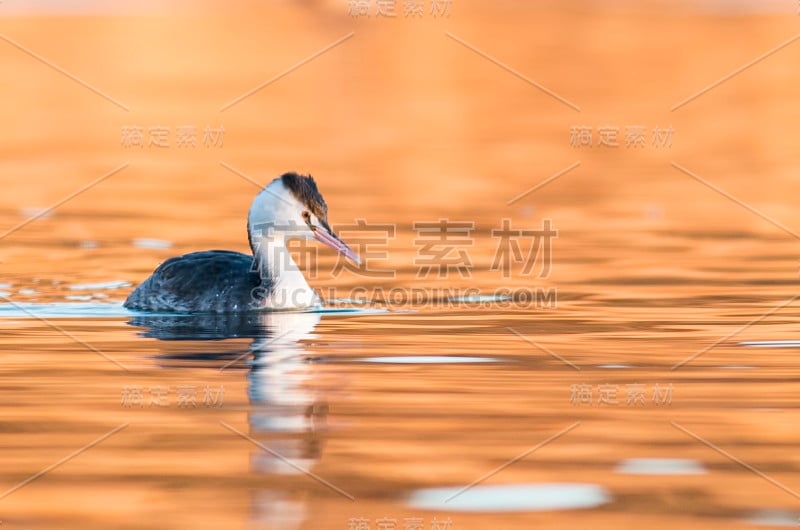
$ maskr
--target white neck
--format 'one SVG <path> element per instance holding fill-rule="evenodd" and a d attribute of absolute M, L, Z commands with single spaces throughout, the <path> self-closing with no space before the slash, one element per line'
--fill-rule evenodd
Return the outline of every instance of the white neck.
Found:
<path fill-rule="evenodd" d="M 249 213 L 248 224 L 250 240 L 256 263 L 268 289 L 258 308 L 271 309 L 296 309 L 320 306 L 319 298 L 307 282 L 303 274 L 291 256 L 286 246 L 286 239 L 292 235 L 292 230 L 287 230 L 287 226 L 305 227 L 305 223 L 300 214 L 302 208 L 280 179 L 276 179 L 261 192 L 254 200 Z"/>
<path fill-rule="evenodd" d="M 292 309 L 314 307 L 318 307 L 320 303 L 318 296 L 310 286 L 288 250 L 283 239 L 278 237 L 267 237 L 259 236 L 254 242 L 259 241 L 255 246 L 255 258 L 259 267 L 260 274 L 269 284 L 268 293 L 261 306 L 266 309 Z"/>

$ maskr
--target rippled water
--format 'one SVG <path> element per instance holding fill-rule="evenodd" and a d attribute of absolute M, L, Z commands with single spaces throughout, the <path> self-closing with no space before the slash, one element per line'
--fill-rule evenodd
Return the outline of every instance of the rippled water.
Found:
<path fill-rule="evenodd" d="M 347 528 L 356 521 L 386 518 L 409 524 L 421 518 L 428 524 L 452 522 L 453 528 L 485 528 L 503 521 L 515 528 L 561 521 L 566 525 L 623 525 L 631 517 L 656 521 L 703 521 L 707 524 L 773 524 L 775 510 L 796 514 L 793 496 L 770 481 L 792 488 L 796 478 L 796 421 L 794 355 L 786 346 L 752 348 L 738 338 L 790 337 L 792 309 L 727 340 L 673 372 L 672 367 L 760 316 L 778 300 L 720 302 L 714 297 L 695 299 L 690 310 L 681 297 L 654 304 L 606 302 L 597 294 L 560 301 L 558 308 L 541 311 L 494 310 L 464 306 L 455 310 L 369 311 L 359 310 L 232 316 L 132 316 L 117 303 L 5 304 L 0 312 L 3 352 L 3 475 L 9 489 L 113 431 L 113 435 L 3 498 L 5 524 L 57 526 L 69 521 L 136 527 L 131 521 L 157 520 L 156 526 L 244 526 L 284 528 Z M 643 401 L 627 402 L 634 390 L 643 392 Z M 671 394 L 658 397 L 657 386 Z"/>
<path fill-rule="evenodd" d="M 4 18 L 2 31 L 109 91 L 132 109 L 127 113 L 2 40 L 0 58 L 16 76 L 0 81 L 0 120 L 16 126 L 0 132 L 0 227 L 0 484 L 0 522 L 8 528 L 329 528 L 333 529 L 636 528 L 795 526 L 800 516 L 800 458 L 798 279 L 796 180 L 797 50 L 788 48 L 673 114 L 669 106 L 795 33 L 797 18 L 692 16 L 653 9 L 458 6 L 451 19 L 392 24 L 344 17 L 342 8 L 322 2 L 290 7 L 234 7 L 224 14 L 135 17 Z M 323 248 L 302 265 L 328 305 L 323 311 L 241 315 L 146 315 L 121 307 L 128 293 L 168 256 L 208 248 L 246 249 L 245 213 L 258 187 L 288 168 L 314 172 L 329 205 L 331 222 L 352 242 L 359 220 L 393 229 L 372 257 L 377 275 L 337 269 L 337 259 Z M 507 276 L 492 268 L 504 219 L 521 229 L 539 229 L 547 218 L 557 230 L 549 273 L 523 274 L 517 262 Z M 676 128 L 674 148 L 609 151 L 578 149 L 568 144 L 571 125 L 668 124 Z M 224 149 L 127 149 L 119 145 L 120 127 L 222 123 L 227 132 Z M 468 271 L 420 274 L 420 224 L 470 222 Z M 218 107 L 350 31 L 350 40 L 221 114 Z M 451 38 L 466 40 L 582 105 L 579 115 Z M 673 168 L 672 160 L 685 164 L 747 207 Z M 46 209 L 123 163 L 128 166 L 52 210 Z M 513 202 L 517 196 L 578 160 L 575 169 Z"/>

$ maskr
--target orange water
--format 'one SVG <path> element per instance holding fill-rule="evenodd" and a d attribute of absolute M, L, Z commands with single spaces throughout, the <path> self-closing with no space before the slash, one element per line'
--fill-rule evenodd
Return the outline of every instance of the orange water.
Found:
<path fill-rule="evenodd" d="M 797 293 L 797 132 L 800 43 L 792 43 L 672 112 L 674 106 L 791 38 L 800 28 L 793 5 L 766 15 L 687 11 L 654 3 L 641 6 L 542 3 L 537 6 L 453 3 L 450 17 L 349 18 L 346 5 L 324 2 L 180 6 L 165 12 L 4 15 L 0 4 L 0 32 L 42 60 L 1 39 L 0 224 L 6 233 L 43 208 L 60 206 L 0 239 L 0 289 L 9 300 L 0 319 L 0 496 L 2 526 L 32 528 L 348 528 L 360 521 L 394 520 L 398 529 L 420 517 L 426 529 L 450 519 L 452 529 L 511 528 L 731 527 L 769 520 L 793 527 L 800 513 L 797 348 L 741 346 L 748 341 L 799 340 Z M 335 256 L 320 248 L 311 284 L 334 297 L 349 298 L 355 288 L 494 293 L 498 288 L 544 290 L 557 296 L 536 308 L 504 303 L 396 304 L 370 312 L 265 317 L 243 325 L 227 320 L 135 320 L 117 305 L 162 259 L 184 252 L 215 247 L 246 251 L 245 213 L 258 187 L 288 169 L 314 173 L 329 204 L 331 223 L 341 228 L 358 220 L 394 226 L 395 237 L 378 246 L 377 277 L 346 271 L 334 276 Z M 608 501 L 594 508 L 466 512 L 447 502 L 434 509 L 417 507 L 410 499 L 422 488 L 463 487 L 481 479 L 479 486 L 578 483 L 602 487 Z M 418 277 L 420 240 L 414 224 L 441 220 L 472 223 L 469 274 Z M 557 230 L 549 276 L 491 271 L 503 218 L 516 228 L 537 229 L 548 218 Z M 618 466 L 632 458 L 683 458 L 703 467 L 701 473 L 625 475 Z M 170 147 L 120 145 L 124 127 L 167 127 Z M 340 39 L 342 43 L 220 112 L 221 108 Z M 593 147 L 571 146 L 570 129 L 592 126 Z M 646 126 L 647 145 L 625 148 L 625 130 Z M 175 145 L 180 125 L 198 129 L 197 147 Z M 617 128 L 620 147 L 597 146 L 598 128 Z M 654 127 L 673 127 L 672 147 L 652 145 Z M 223 145 L 203 145 L 205 126 L 225 129 Z M 514 198 L 572 165 L 568 172 L 512 203 Z M 637 387 L 645 389 L 645 403 L 626 403 Z M 655 387 L 672 389 L 669 402 L 654 399 Z M 162 240 L 167 249 L 132 243 L 141 238 Z M 592 404 L 573 399 L 579 388 L 591 391 Z M 263 343 L 289 330 L 278 343 Z"/>

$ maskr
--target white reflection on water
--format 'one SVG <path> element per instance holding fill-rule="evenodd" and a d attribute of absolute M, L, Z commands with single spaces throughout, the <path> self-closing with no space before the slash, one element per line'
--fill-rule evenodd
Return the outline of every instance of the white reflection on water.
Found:
<path fill-rule="evenodd" d="M 740 346 L 762 348 L 800 348 L 800 340 L 766 340 L 764 341 L 748 341 L 739 343 Z"/>
<path fill-rule="evenodd" d="M 15 303 L 0 303 L 0 318 L 33 318 L 37 317 L 46 318 L 77 318 L 82 319 L 94 317 L 134 317 L 137 313 L 130 311 L 123 307 L 121 302 L 108 303 L 102 302 L 93 302 L 31 303 L 13 302 Z M 92 296 L 90 295 L 67 295 L 71 296 Z"/>
<path fill-rule="evenodd" d="M 697 475 L 706 473 L 705 469 L 700 462 L 695 460 L 678 458 L 632 458 L 623 461 L 615 468 L 615 472 L 622 474 L 645 475 Z"/>
<path fill-rule="evenodd" d="M 591 508 L 610 502 L 612 496 L 600 485 L 576 483 L 542 483 L 534 484 L 476 486 L 461 492 L 463 488 L 453 487 L 422 489 L 412 493 L 409 499 L 409 505 L 414 508 L 445 511 L 468 512 L 511 512 L 557 510 Z"/>
<path fill-rule="evenodd" d="M 168 249 L 172 247 L 172 242 L 166 240 L 162 240 L 153 238 L 137 238 L 132 241 L 133 246 L 140 248 L 159 249 Z"/>
<path fill-rule="evenodd" d="M 123 280 L 117 280 L 113 281 L 68 285 L 69 290 L 104 290 L 124 288 L 132 286 L 130 282 Z"/>
<path fill-rule="evenodd" d="M 191 315 L 176 313 L 153 313 L 133 311 L 123 307 L 122 302 L 96 302 L 80 303 L 89 299 L 79 297 L 102 298 L 107 296 L 102 293 L 94 293 L 90 295 L 66 295 L 65 299 L 79 301 L 77 302 L 65 302 L 43 303 L 17 302 L 0 303 L 0 318 L 71 318 L 82 319 L 96 317 L 148 317 L 182 318 Z M 315 314 L 378 314 L 387 313 L 386 309 L 380 308 L 322 308 L 311 312 Z M 79 287 L 89 289 L 99 284 L 85 284 Z M 0 296 L 10 297 L 12 293 L 0 291 Z M 244 312 L 237 315 L 245 315 Z M 257 315 L 256 312 L 249 315 Z M 265 315 L 271 313 L 259 313 Z"/>
<path fill-rule="evenodd" d="M 788 527 L 797 528 L 800 524 L 800 513 L 777 509 L 767 509 L 757 511 L 745 519 L 744 522 L 757 526 L 780 527 Z"/>
<path fill-rule="evenodd" d="M 373 357 L 361 358 L 352 360 L 358 362 L 380 363 L 397 364 L 448 364 L 471 363 L 478 363 L 497 362 L 500 360 L 493 358 L 462 356 L 428 356 L 421 355 L 417 356 L 395 356 Z"/>
<path fill-rule="evenodd" d="M 271 335 L 255 340 L 251 346 L 253 358 L 248 376 L 248 391 L 251 403 L 254 407 L 249 420 L 253 433 L 309 433 L 317 430 L 317 417 L 312 413 L 326 408 L 309 389 L 311 374 L 310 365 L 303 355 L 303 349 L 298 341 L 314 337 L 313 331 L 320 319 L 319 313 L 276 313 L 269 316 L 267 325 Z M 291 450 L 291 454 L 286 454 L 286 447 L 274 448 L 291 459 L 307 452 L 300 450 Z M 276 464 L 283 468 L 274 458 L 265 455 L 270 466 Z M 296 442 L 300 439 L 283 439 L 283 442 Z"/>
<path fill-rule="evenodd" d="M 247 415 L 248 428 L 244 437 L 254 443 L 244 449 L 250 456 L 252 473 L 264 476 L 297 476 L 312 482 L 318 477 L 310 471 L 322 455 L 328 406 L 324 393 L 315 389 L 312 383 L 314 365 L 306 357 L 300 341 L 315 337 L 313 332 L 324 312 L 276 312 L 262 313 L 188 315 L 138 315 L 130 323 L 147 329 L 142 335 L 167 341 L 178 340 L 221 340 L 219 352 L 207 354 L 212 359 L 222 360 L 235 356 L 220 368 L 234 373 L 237 367 L 247 365 L 248 394 L 250 405 Z M 276 482 L 268 479 L 269 488 L 253 491 L 251 520 L 271 528 L 298 528 L 306 517 L 306 504 L 284 492 L 270 489 Z M 231 351 L 224 345 L 224 339 L 251 337 L 253 341 L 245 352 Z M 163 360 L 172 361 L 177 357 L 163 356 Z"/>

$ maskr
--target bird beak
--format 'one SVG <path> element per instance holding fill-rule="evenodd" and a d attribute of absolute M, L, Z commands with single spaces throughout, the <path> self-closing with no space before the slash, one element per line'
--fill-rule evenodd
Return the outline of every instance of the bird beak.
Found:
<path fill-rule="evenodd" d="M 360 265 L 361 261 L 354 251 L 336 235 L 322 227 L 316 227 L 313 231 L 316 240 L 328 246 Z"/>

